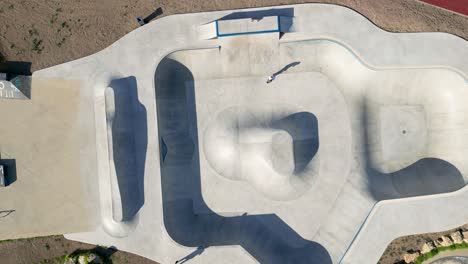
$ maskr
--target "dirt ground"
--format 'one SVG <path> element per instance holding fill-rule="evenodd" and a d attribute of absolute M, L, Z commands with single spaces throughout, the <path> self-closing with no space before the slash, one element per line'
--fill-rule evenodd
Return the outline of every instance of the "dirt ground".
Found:
<path fill-rule="evenodd" d="M 181 0 L 174 1 L 166 0 L 67 0 L 0 0 L 0 60 L 21 61 L 32 61 L 32 70 L 37 70 L 86 56 L 103 49 L 137 27 L 135 17 L 140 16 L 153 20 L 171 14 L 291 4 L 312 2 L 331 3 L 349 7 L 362 14 L 382 29 L 393 32 L 448 32 L 468 40 L 468 17 L 454 13 L 414 0 L 322 0 L 312 1 L 290 0 Z M 80 249 L 89 249 L 96 246 L 69 241 L 60 236 L 0 242 L 0 263 L 11 264 L 30 264 L 68 254 Z M 389 264 L 399 260 L 406 250 L 419 247 L 425 240 L 437 238 L 442 233 L 404 237 L 393 241 L 381 259 L 379 264 Z M 113 263 L 133 263 L 138 264 L 155 263 L 144 258 L 123 252 L 115 252 L 112 256 Z"/>
<path fill-rule="evenodd" d="M 319 0 L 315 1 L 287 0 L 179 0 L 175 1 L 165 0 L 71 0 L 67 1 L 59 0 L 1 0 L 0 5 L 0 52 L 6 60 L 21 61 L 32 61 L 32 70 L 37 70 L 92 54 L 106 47 L 137 27 L 136 16 L 148 17 L 159 8 L 163 11 L 157 17 L 181 13 L 266 6 L 312 2 L 333 3 L 349 7 L 364 15 L 374 23 L 387 31 L 398 32 L 444 31 L 468 39 L 468 17 L 460 15 L 414 0 Z"/>
<path fill-rule="evenodd" d="M 378 264 L 394 264 L 403 259 L 403 255 L 409 250 L 420 250 L 423 244 L 429 241 L 432 241 L 443 235 L 449 235 L 455 231 L 460 229 L 467 230 L 468 228 L 468 224 L 464 225 L 464 226 L 446 231 L 436 233 L 432 233 L 417 235 L 406 236 L 398 238 L 392 241 L 383 254 Z"/>
<path fill-rule="evenodd" d="M 111 249 L 97 248 L 96 246 L 72 241 L 66 239 L 62 236 L 52 236 L 37 238 L 2 241 L 0 243 L 0 263 L 5 264 L 35 264 L 40 263 L 45 260 L 52 260 L 59 257 L 82 251 L 91 250 L 95 250 L 102 256 L 106 257 L 114 264 L 157 264 L 157 263 L 142 257 L 132 254 Z"/>

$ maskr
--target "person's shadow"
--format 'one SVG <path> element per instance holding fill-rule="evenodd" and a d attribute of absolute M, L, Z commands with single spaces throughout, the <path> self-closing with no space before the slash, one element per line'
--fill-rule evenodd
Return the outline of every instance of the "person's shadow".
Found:
<path fill-rule="evenodd" d="M 4 218 L 15 212 L 15 210 L 2 210 L 4 211 L 0 211 L 0 218 Z"/>
<path fill-rule="evenodd" d="M 290 63 L 289 64 L 285 66 L 281 69 L 273 74 L 275 76 L 276 76 L 283 73 L 289 69 L 289 68 L 294 67 L 300 64 L 300 62 L 298 61 Z"/>
<path fill-rule="evenodd" d="M 188 255 L 179 260 L 176 261 L 175 264 L 179 264 L 184 263 L 197 256 L 197 255 L 201 255 L 204 251 L 206 247 L 204 246 L 199 246 L 197 249 Z"/>

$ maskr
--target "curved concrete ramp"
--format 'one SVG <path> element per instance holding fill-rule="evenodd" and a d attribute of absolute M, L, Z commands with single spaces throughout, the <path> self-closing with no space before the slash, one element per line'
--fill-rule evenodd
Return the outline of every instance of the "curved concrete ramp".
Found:
<path fill-rule="evenodd" d="M 458 190 L 465 186 L 465 182 L 463 176 L 456 167 L 446 161 L 432 158 L 426 158 L 420 160 L 413 164 L 401 170 L 388 174 L 381 173 L 370 168 L 368 170 L 372 192 L 376 200 L 383 200 L 419 196 L 446 193 Z"/>
<path fill-rule="evenodd" d="M 144 202 L 143 180 L 144 170 L 144 158 L 146 154 L 146 109 L 138 103 L 135 77 L 122 78 L 117 74 L 102 73 L 97 79 L 98 81 L 95 88 L 96 94 L 96 117 L 97 140 L 102 144 L 98 150 L 98 160 L 100 164 L 99 185 L 100 190 L 102 223 L 105 230 L 111 235 L 117 237 L 125 237 L 134 229 L 138 221 L 138 212 Z M 105 128 L 103 123 L 105 120 Z"/>
<path fill-rule="evenodd" d="M 300 196 L 309 189 L 317 170 L 312 168 L 313 164 L 311 161 L 318 150 L 319 144 L 317 119 L 312 113 L 300 112 L 293 107 L 286 105 L 263 105 L 251 108 L 231 107 L 222 111 L 213 119 L 204 132 L 204 153 L 211 167 L 220 175 L 228 179 L 248 182 L 256 189 L 267 197 L 276 200 L 290 200 Z"/>

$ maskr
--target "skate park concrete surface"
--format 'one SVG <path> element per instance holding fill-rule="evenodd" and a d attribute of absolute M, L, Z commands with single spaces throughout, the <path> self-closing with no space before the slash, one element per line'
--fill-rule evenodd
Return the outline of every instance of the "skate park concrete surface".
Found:
<path fill-rule="evenodd" d="M 1 239 L 8 239 L 64 233 L 73 230 L 80 232 L 88 230 L 96 225 L 100 217 L 93 217 L 93 205 L 92 200 L 98 198 L 97 192 L 87 187 L 81 177 L 90 173 L 94 173 L 93 164 L 86 161 L 88 157 L 82 155 L 83 151 L 94 147 L 94 137 L 93 126 L 83 123 L 83 119 L 94 115 L 90 105 L 93 101 L 86 100 L 80 82 L 76 80 L 52 79 L 35 78 L 31 100 L 19 99 L 0 99 L 1 118 L 0 135 L 3 140 L 0 147 L 0 162 L 5 168 L 8 185 L 0 190 L 0 229 Z"/>
<path fill-rule="evenodd" d="M 85 167 L 72 174 L 62 168 L 63 177 L 79 182 L 77 192 L 82 199 L 71 198 L 84 209 L 88 225 L 79 230 L 73 225 L 61 229 L 68 239 L 119 248 L 163 263 L 173 263 L 178 260 L 194 263 L 376 263 L 389 243 L 399 236 L 449 229 L 467 223 L 468 141 L 468 42 L 458 37 L 444 33 L 392 33 L 381 30 L 359 14 L 345 7 L 322 4 L 301 5 L 167 16 L 133 31 L 106 49 L 91 56 L 36 72 L 33 76 L 32 94 L 44 92 L 33 80 L 66 80 L 80 85 L 80 96 L 72 98 L 81 102 L 83 114 L 74 118 L 82 130 L 82 140 L 89 140 L 79 146 L 77 164 Z M 227 35 L 221 37 L 214 22 L 235 19 L 242 22 L 221 23 Z M 12 236 L 22 236 L 22 229 L 9 222 Z M 261 23 L 263 17 L 278 17 L 278 26 L 269 18 Z M 280 18 L 289 17 L 288 24 L 279 26 Z M 267 77 L 275 73 L 277 78 L 267 85 Z M 243 29 L 256 34 L 241 34 Z"/>

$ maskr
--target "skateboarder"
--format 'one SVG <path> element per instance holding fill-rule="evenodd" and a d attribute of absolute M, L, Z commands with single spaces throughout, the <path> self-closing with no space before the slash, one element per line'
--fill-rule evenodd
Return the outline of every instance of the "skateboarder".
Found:
<path fill-rule="evenodd" d="M 266 82 L 267 84 L 273 82 L 271 81 L 275 80 L 276 76 L 274 73 L 273 75 L 269 76 L 267 81 Z"/>

